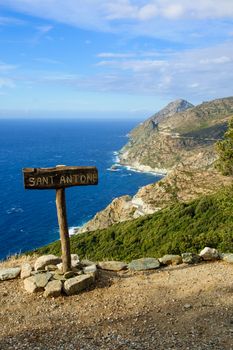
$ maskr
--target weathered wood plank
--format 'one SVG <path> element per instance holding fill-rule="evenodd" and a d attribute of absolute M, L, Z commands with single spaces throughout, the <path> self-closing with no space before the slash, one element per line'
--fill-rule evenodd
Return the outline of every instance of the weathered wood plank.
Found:
<path fill-rule="evenodd" d="M 24 185 L 25 189 L 56 189 L 70 187 L 75 186 L 98 185 L 98 171 L 96 167 L 92 167 L 88 166 L 87 167 L 73 166 L 59 166 L 52 168 L 23 168 L 24 181 Z"/>

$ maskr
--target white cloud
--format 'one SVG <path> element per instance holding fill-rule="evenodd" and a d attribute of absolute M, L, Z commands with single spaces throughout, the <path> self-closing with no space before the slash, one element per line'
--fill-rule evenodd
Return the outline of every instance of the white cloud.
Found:
<path fill-rule="evenodd" d="M 42 25 L 44 26 L 40 26 L 36 27 L 36 28 L 40 34 L 46 34 L 52 30 L 53 28 L 53 26 L 51 25 Z"/>
<path fill-rule="evenodd" d="M 8 72 L 17 68 L 17 66 L 15 65 L 5 63 L 1 61 L 0 62 L 0 72 L 3 73 Z"/>
<path fill-rule="evenodd" d="M 15 85 L 13 81 L 14 80 L 8 79 L 10 78 L 0 77 L 0 88 L 4 88 L 4 87 L 8 88 L 12 88 L 16 86 Z"/>
<path fill-rule="evenodd" d="M 135 57 L 135 53 L 114 53 L 108 52 L 105 52 L 97 54 L 97 57 L 102 58 L 124 58 Z"/>
<path fill-rule="evenodd" d="M 156 5 L 154 4 L 148 4 L 142 7 L 138 10 L 138 19 L 143 20 L 149 20 L 157 16 L 158 14 L 158 9 Z"/>
<path fill-rule="evenodd" d="M 12 17 L 0 16 L 0 26 L 3 25 L 24 25 L 26 22 L 22 20 Z"/>
<path fill-rule="evenodd" d="M 53 24 L 57 22 L 84 29 L 102 32 L 110 32 L 124 35 L 126 39 L 130 37 L 149 37 L 167 40 L 173 42 L 187 43 L 191 45 L 198 43 L 206 44 L 211 40 L 219 43 L 229 38 L 232 31 L 233 7 L 233 0 L 214 0 L 197 0 L 193 1 L 183 0 L 87 0 L 9 0 L 0 0 L 0 4 L 5 8 L 41 18 L 50 22 Z M 40 28 L 44 32 L 45 38 L 49 40 L 48 34 L 52 26 L 50 25 Z M 33 41 L 36 43 L 38 38 Z"/>
<path fill-rule="evenodd" d="M 209 58 L 201 59 L 200 62 L 200 64 L 223 64 L 228 63 L 232 61 L 232 58 L 225 56 L 219 56 L 221 57 Z"/>
<path fill-rule="evenodd" d="M 180 4 L 172 4 L 167 6 L 163 8 L 162 9 L 162 14 L 163 16 L 168 18 L 173 19 L 181 18 L 185 11 L 185 7 Z"/>
<path fill-rule="evenodd" d="M 105 66 L 114 67 L 121 70 L 130 70 L 136 72 L 157 70 L 167 65 L 166 61 L 160 60 L 127 60 L 115 61 L 111 61 L 107 60 L 109 61 L 101 61 L 96 65 L 99 66 Z"/>

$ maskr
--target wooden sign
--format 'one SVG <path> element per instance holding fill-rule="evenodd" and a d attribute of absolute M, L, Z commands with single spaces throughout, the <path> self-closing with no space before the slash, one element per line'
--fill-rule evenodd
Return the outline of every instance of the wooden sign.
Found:
<path fill-rule="evenodd" d="M 98 171 L 96 167 L 63 166 L 62 165 L 52 168 L 23 168 L 24 184 L 25 189 L 56 189 L 56 203 L 58 220 L 60 231 L 62 254 L 63 271 L 64 273 L 71 270 L 71 263 L 70 244 L 66 211 L 65 190 L 66 187 L 78 186 L 97 185 L 98 183 Z"/>
<path fill-rule="evenodd" d="M 98 172 L 96 167 L 60 166 L 53 168 L 23 168 L 24 180 L 24 185 L 25 189 L 55 189 L 76 186 L 98 185 Z"/>

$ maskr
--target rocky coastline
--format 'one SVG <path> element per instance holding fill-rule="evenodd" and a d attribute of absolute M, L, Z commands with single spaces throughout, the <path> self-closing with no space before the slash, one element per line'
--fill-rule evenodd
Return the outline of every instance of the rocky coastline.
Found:
<path fill-rule="evenodd" d="M 116 223 L 134 219 L 144 215 L 151 214 L 175 202 L 180 201 L 186 202 L 196 198 L 201 194 L 209 194 L 221 187 L 229 185 L 232 180 L 217 172 L 214 165 L 217 158 L 215 143 L 223 137 L 227 124 L 233 113 L 233 98 L 226 98 L 208 102 L 195 107 L 187 101 L 179 100 L 173 102 L 138 126 L 129 133 L 129 141 L 117 154 L 116 163 L 136 171 L 155 174 L 164 176 L 161 180 L 153 184 L 142 187 L 133 197 L 127 196 L 116 198 L 103 210 L 99 212 L 83 226 L 75 229 L 75 234 L 105 228 Z"/>

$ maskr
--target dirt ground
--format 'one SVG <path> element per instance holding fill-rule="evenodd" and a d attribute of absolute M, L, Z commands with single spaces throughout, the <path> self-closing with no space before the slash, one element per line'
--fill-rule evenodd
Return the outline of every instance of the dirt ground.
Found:
<path fill-rule="evenodd" d="M 120 274 L 101 271 L 95 288 L 71 297 L 61 297 L 54 299 L 46 299 L 40 294 L 28 294 L 23 288 L 23 281 L 19 279 L 0 282 L 0 350 L 7 350 L 15 349 L 20 350 L 34 349 L 41 350 L 59 349 L 70 350 L 133 350 L 137 349 L 144 350 L 172 349 L 201 350 L 208 349 L 229 350 L 233 349 L 233 265 L 220 262 L 206 263 L 193 266 L 181 265 L 143 273 L 121 272 Z M 9 262 L 4 264 L 0 264 L 0 268 L 7 265 L 17 265 Z"/>

